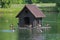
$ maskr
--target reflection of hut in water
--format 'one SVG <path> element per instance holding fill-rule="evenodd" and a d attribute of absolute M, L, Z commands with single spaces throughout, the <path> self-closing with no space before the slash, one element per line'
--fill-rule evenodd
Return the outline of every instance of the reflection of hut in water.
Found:
<path fill-rule="evenodd" d="M 19 18 L 19 21 L 18 26 L 21 27 L 25 27 L 29 26 L 34 27 L 38 25 L 38 24 L 42 25 L 42 18 L 46 17 L 45 16 L 41 10 L 40 11 L 38 7 L 37 9 L 37 6 L 30 4 L 26 4 L 28 5 L 25 5 L 21 12 L 15 17 Z"/>

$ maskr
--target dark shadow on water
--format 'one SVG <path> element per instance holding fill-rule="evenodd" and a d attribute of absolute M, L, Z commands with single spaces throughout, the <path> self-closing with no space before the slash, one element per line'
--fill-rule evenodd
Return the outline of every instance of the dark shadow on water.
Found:
<path fill-rule="evenodd" d="M 19 29 L 18 32 L 18 40 L 30 40 L 31 35 L 30 30 L 24 29 Z"/>
<path fill-rule="evenodd" d="M 39 32 L 37 32 L 37 30 L 30 29 L 32 30 L 28 29 L 30 30 L 26 29 L 19 29 L 18 32 L 18 40 L 43 40 L 43 37 L 41 33 Z"/>

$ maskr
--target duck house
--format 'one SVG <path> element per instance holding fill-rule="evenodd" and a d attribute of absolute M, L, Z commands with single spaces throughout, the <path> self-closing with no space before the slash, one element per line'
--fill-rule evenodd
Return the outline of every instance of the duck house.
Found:
<path fill-rule="evenodd" d="M 16 17 L 17 18 L 19 19 L 18 23 L 19 21 L 18 26 L 21 27 L 29 27 L 29 26 L 33 27 L 38 26 L 38 24 L 42 25 L 42 18 L 46 17 L 45 16 L 41 10 L 36 6 L 31 4 L 26 4 L 28 5 L 25 5 L 21 11 L 20 11 Z"/>

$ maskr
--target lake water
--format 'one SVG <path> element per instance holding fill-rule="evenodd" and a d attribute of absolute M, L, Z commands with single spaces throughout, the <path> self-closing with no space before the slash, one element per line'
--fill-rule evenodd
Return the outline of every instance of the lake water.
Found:
<path fill-rule="evenodd" d="M 18 40 L 44 40 L 44 37 L 46 36 L 43 35 L 38 31 L 34 29 L 19 29 L 18 38 Z"/>
<path fill-rule="evenodd" d="M 60 38 L 60 34 L 50 34 L 42 32 L 38 31 L 40 30 L 32 29 L 27 30 L 29 29 L 19 29 L 18 38 L 18 40 L 59 40 Z M 58 35 L 59 35 L 59 36 L 58 37 Z"/>
<path fill-rule="evenodd" d="M 18 34 L 18 39 L 16 40 L 60 40 L 60 34 L 50 34 L 46 33 L 46 30 L 45 30 L 42 32 L 39 31 L 41 30 L 33 29 L 19 29 L 18 32 L 17 36 Z M 0 32 L 14 32 L 11 30 L 0 30 Z M 13 31 L 16 32 L 16 31 L 17 30 Z"/>

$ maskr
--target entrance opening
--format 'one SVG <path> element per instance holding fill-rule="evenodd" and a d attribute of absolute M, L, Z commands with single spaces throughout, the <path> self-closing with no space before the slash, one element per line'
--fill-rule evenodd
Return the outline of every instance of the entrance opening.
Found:
<path fill-rule="evenodd" d="M 27 25 L 31 24 L 30 23 L 30 21 L 29 17 L 25 17 L 24 19 L 24 23 Z"/>

